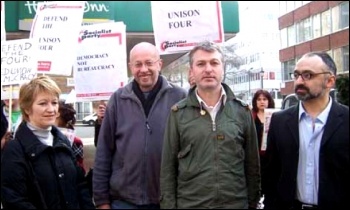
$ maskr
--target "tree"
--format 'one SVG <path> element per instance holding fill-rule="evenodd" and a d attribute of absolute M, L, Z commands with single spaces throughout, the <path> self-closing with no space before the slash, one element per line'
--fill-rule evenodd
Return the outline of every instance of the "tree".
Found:
<path fill-rule="evenodd" d="M 238 69 L 243 63 L 243 59 L 235 53 L 236 45 L 234 44 L 228 44 L 222 46 L 225 61 L 224 72 L 223 80 L 225 83 L 227 79 L 230 80 L 232 80 L 234 76 L 234 71 L 232 70 Z"/>
<path fill-rule="evenodd" d="M 338 101 L 343 104 L 349 106 L 349 77 L 348 73 L 347 75 L 342 74 L 344 75 L 338 75 L 337 78 L 336 82 L 337 96 Z"/>

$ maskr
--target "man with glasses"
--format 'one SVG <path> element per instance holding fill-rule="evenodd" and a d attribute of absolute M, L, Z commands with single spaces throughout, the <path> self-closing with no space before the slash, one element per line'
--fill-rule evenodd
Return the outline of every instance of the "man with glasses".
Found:
<path fill-rule="evenodd" d="M 335 209 L 348 207 L 350 195 L 349 128 L 349 108 L 334 101 L 329 94 L 331 88 L 335 86 L 336 78 L 336 66 L 332 58 L 325 52 L 312 52 L 306 54 L 297 62 L 293 75 L 295 92 L 300 101 L 299 105 L 291 107 L 283 111 L 275 113 L 272 116 L 268 135 L 266 155 L 268 162 L 262 179 L 267 189 L 264 202 L 265 208 L 288 209 Z"/>
<path fill-rule="evenodd" d="M 101 209 L 111 208 L 114 209 L 136 209 L 140 208 L 151 209 L 159 208 L 159 199 L 160 195 L 159 182 L 160 166 L 164 133 L 165 125 L 172 106 L 177 102 L 184 98 L 187 94 L 185 90 L 168 82 L 160 73 L 162 66 L 162 61 L 158 52 L 155 46 L 149 43 L 142 42 L 133 47 L 130 53 L 130 58 L 129 67 L 134 78 L 135 79 L 124 87 L 117 90 L 111 97 L 107 105 L 98 138 L 93 174 L 93 195 L 96 206 Z"/>

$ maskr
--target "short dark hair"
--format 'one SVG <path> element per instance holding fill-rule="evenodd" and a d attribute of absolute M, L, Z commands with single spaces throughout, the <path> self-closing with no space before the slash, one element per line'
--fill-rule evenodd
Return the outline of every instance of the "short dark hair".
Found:
<path fill-rule="evenodd" d="M 193 62 L 193 57 L 194 53 L 198 51 L 198 50 L 202 50 L 208 52 L 214 52 L 216 51 L 220 53 L 222 58 L 221 59 L 223 64 L 224 62 L 224 57 L 223 52 L 220 46 L 217 44 L 213 42 L 208 41 L 204 41 L 199 43 L 189 52 L 189 58 L 190 66 L 192 66 Z"/>
<path fill-rule="evenodd" d="M 62 100 L 60 100 L 59 103 L 59 111 L 60 115 L 59 117 L 64 124 L 66 128 L 70 128 L 70 129 L 74 130 L 74 126 L 76 122 L 76 118 L 75 116 L 76 112 L 72 104 L 67 104 Z"/>
<path fill-rule="evenodd" d="M 321 58 L 323 62 L 327 67 L 329 71 L 336 75 L 337 71 L 336 65 L 332 57 L 326 52 L 317 51 L 315 52 L 311 52 L 307 53 L 302 57 L 308 57 L 317 56 Z"/>

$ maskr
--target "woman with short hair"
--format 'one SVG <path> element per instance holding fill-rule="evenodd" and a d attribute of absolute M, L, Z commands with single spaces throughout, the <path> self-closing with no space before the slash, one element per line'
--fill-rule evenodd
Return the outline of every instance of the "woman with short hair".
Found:
<path fill-rule="evenodd" d="M 5 209 L 32 209 L 36 208 L 45 209 L 95 209 L 85 181 L 84 173 L 76 163 L 70 144 L 67 138 L 54 124 L 58 115 L 60 90 L 55 82 L 47 76 L 40 76 L 32 80 L 27 84 L 23 84 L 20 89 L 19 102 L 22 114 L 23 120 L 16 131 L 15 139 L 9 142 L 3 150 L 3 160 L 1 163 L 1 193 L 2 203 Z"/>

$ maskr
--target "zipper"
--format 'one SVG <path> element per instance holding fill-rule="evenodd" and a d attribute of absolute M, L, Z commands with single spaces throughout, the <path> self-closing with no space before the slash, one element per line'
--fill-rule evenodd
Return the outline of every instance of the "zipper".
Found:
<path fill-rule="evenodd" d="M 146 122 L 146 127 L 150 135 L 151 133 L 152 135 L 152 130 L 147 120 Z"/>

